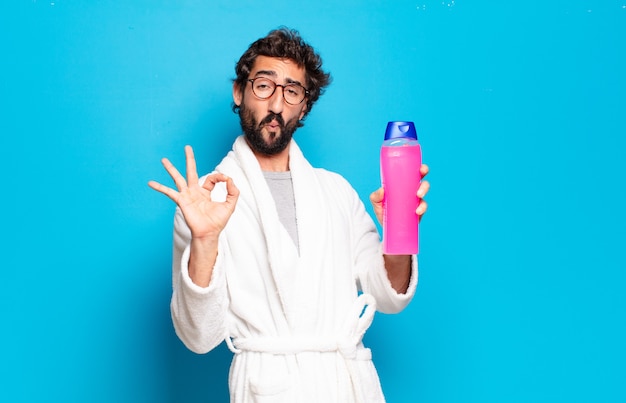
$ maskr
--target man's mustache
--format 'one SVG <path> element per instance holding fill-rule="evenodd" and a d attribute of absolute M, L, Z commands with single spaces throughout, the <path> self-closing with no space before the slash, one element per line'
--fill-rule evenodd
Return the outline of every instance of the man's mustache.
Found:
<path fill-rule="evenodd" d="M 281 114 L 278 114 L 270 113 L 260 122 L 259 126 L 262 126 L 269 123 L 274 119 L 278 122 L 282 129 L 283 126 L 284 128 L 284 119 L 283 119 Z"/>

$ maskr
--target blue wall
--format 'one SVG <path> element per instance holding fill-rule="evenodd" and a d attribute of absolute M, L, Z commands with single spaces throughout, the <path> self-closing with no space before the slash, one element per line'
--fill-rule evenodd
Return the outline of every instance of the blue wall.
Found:
<path fill-rule="evenodd" d="M 239 130 L 237 117 L 230 110 L 233 65 L 250 42 L 283 23 L 294 27 L 319 49 L 335 80 L 296 136 L 312 163 L 343 173 L 365 199 L 378 185 L 378 150 L 387 120 L 415 120 L 431 172 L 430 210 L 421 227 L 420 288 L 412 305 L 398 316 L 378 315 L 366 341 L 372 348 L 389 402 L 626 402 L 625 210 L 622 205 L 626 191 L 626 1 L 491 2 L 487 1 L 320 1 L 299 5 L 285 1 L 108 1 L 88 2 L 22 0 L 3 5 L 0 15 L 0 147 L 2 170 L 2 256 L 0 400 L 14 402 L 177 402 L 226 401 L 230 352 L 222 346 L 204 357 L 188 352 L 174 336 L 169 316 L 172 203 L 147 187 L 147 180 L 169 181 L 158 160 L 166 155 L 182 167 L 184 144 L 194 145 L 202 173 L 214 168 Z"/>

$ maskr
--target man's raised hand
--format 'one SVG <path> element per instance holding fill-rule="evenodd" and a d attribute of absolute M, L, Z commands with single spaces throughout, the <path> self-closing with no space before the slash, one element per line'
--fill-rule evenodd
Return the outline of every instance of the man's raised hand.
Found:
<path fill-rule="evenodd" d="M 200 186 L 192 146 L 185 146 L 186 162 L 186 179 L 167 158 L 162 158 L 162 164 L 174 181 L 177 190 L 151 180 L 148 185 L 155 190 L 167 196 L 179 206 L 192 233 L 192 237 L 199 239 L 210 237 L 215 239 L 224 228 L 233 212 L 239 195 L 239 191 L 231 178 L 221 173 L 213 173 L 207 176 L 206 181 Z M 218 182 L 226 182 L 227 195 L 224 202 L 216 202 L 211 199 L 211 193 Z"/>

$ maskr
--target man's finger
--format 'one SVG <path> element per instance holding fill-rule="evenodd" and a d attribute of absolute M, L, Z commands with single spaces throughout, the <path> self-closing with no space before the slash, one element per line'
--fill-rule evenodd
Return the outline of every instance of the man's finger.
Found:
<path fill-rule="evenodd" d="M 163 158 L 162 163 L 166 170 L 174 181 L 178 189 L 181 190 L 187 187 L 187 184 L 185 179 L 169 160 L 167 158 Z"/>
<path fill-rule="evenodd" d="M 420 198 L 422 198 L 426 195 L 430 188 L 430 183 L 427 181 L 422 181 L 419 187 L 417 192 L 417 196 Z"/>
<path fill-rule="evenodd" d="M 202 187 L 209 191 L 212 191 L 217 183 L 222 182 L 226 182 L 228 179 L 228 177 L 221 173 L 217 172 L 207 175 L 207 176 L 204 183 L 203 183 Z"/>
<path fill-rule="evenodd" d="M 416 214 L 421 218 L 427 210 L 428 206 L 427 202 L 423 200 L 419 203 L 419 204 L 416 210 Z"/>
<path fill-rule="evenodd" d="M 373 203 L 381 203 L 384 197 L 384 191 L 382 187 L 378 189 L 370 194 L 370 201 Z"/>
<path fill-rule="evenodd" d="M 188 145 L 185 148 L 186 164 L 186 168 L 187 182 L 188 186 L 196 185 L 198 182 L 198 177 L 196 163 L 192 147 Z"/>
<path fill-rule="evenodd" d="M 235 203 L 237 200 L 239 196 L 239 190 L 235 185 L 233 180 L 229 177 L 227 177 L 226 185 L 227 193 L 226 201 L 228 202 Z"/>
<path fill-rule="evenodd" d="M 173 189 L 163 185 L 155 181 L 149 181 L 148 184 L 151 188 L 165 195 L 175 202 L 177 203 L 177 201 L 179 193 L 177 192 Z"/>

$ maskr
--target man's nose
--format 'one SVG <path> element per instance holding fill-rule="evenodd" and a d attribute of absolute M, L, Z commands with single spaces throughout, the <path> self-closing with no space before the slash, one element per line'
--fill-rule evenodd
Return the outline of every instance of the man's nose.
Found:
<path fill-rule="evenodd" d="M 284 88 L 281 86 L 277 86 L 274 93 L 269 100 L 269 111 L 275 114 L 279 114 L 283 111 L 284 105 L 284 101 L 283 94 Z"/>

